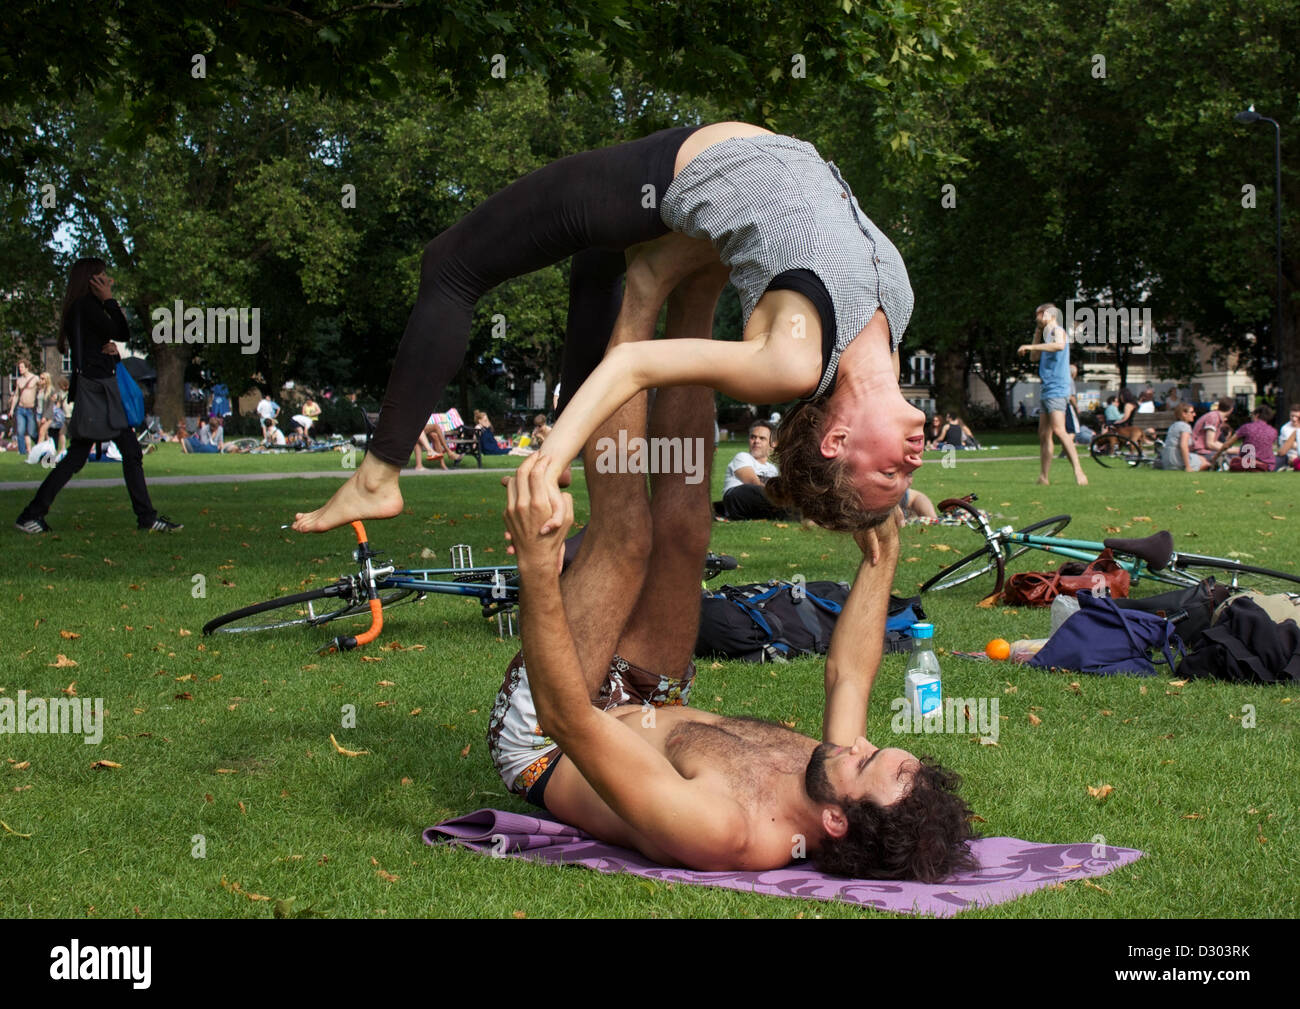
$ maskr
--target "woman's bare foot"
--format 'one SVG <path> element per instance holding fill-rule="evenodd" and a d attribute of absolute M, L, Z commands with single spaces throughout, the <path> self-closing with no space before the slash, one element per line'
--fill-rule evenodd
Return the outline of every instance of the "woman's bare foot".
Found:
<path fill-rule="evenodd" d="M 1082 486 L 1087 486 L 1089 482 L 1085 474 L 1080 470 L 1076 470 L 1075 475 L 1077 485 Z"/>
<path fill-rule="evenodd" d="M 1050 485 L 1049 479 L 1045 476 L 1040 475 L 1040 476 L 1036 482 L 1040 485 L 1046 486 Z"/>
<path fill-rule="evenodd" d="M 295 531 L 306 533 L 326 531 L 356 520 L 394 517 L 402 512 L 403 500 L 398 484 L 399 468 L 380 461 L 371 455 L 367 455 L 357 470 L 335 493 L 323 507 L 309 513 L 297 513 L 292 527 Z"/>

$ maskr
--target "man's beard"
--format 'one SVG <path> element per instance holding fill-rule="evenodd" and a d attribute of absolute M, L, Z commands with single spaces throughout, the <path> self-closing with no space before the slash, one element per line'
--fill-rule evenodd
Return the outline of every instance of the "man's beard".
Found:
<path fill-rule="evenodd" d="M 832 750 L 836 748 L 833 744 L 823 742 L 817 746 L 810 757 L 805 774 L 805 788 L 808 794 L 814 801 L 835 804 L 839 804 L 839 798 L 832 787 L 825 769 L 826 762 Z"/>

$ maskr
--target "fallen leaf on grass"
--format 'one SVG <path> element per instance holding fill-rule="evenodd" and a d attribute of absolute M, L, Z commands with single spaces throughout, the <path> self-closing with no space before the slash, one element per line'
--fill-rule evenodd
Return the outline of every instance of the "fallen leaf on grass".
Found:
<path fill-rule="evenodd" d="M 174 678 L 176 682 L 196 681 L 196 677 L 192 672 L 187 674 Z"/>
<path fill-rule="evenodd" d="M 461 758 L 467 757 L 470 751 L 472 744 L 467 743 L 465 747 L 460 751 Z"/>
<path fill-rule="evenodd" d="M 356 751 L 347 749 L 343 747 L 338 743 L 333 734 L 330 734 L 329 739 L 335 750 L 341 755 L 349 757 L 355 757 L 368 754 L 369 751 L 362 750 Z"/>
<path fill-rule="evenodd" d="M 422 708 L 417 707 L 417 708 L 411 710 L 410 713 L 411 716 L 418 716 L 422 712 Z"/>
<path fill-rule="evenodd" d="M 397 685 L 392 681 L 382 680 L 377 682 L 377 685 L 381 687 L 391 687 Z"/>
<path fill-rule="evenodd" d="M 1279 515 L 1270 515 L 1270 519 L 1281 521 L 1285 521 L 1287 517 Z"/>
<path fill-rule="evenodd" d="M 49 667 L 61 668 L 64 667 L 74 667 L 78 665 L 77 661 L 69 659 L 66 655 L 60 653 L 57 656 L 56 662 L 48 664 Z"/>
<path fill-rule="evenodd" d="M 237 769 L 220 768 L 215 769 L 215 773 L 220 774 L 235 774 L 239 773 Z"/>
<path fill-rule="evenodd" d="M 1188 684 L 1189 680 L 1185 679 L 1169 681 L 1169 685 L 1173 687 L 1183 687 Z"/>
<path fill-rule="evenodd" d="M 245 891 L 238 882 L 229 883 L 223 875 L 221 882 L 222 887 L 233 893 L 240 895 L 251 901 L 270 901 L 271 897 Z"/>
<path fill-rule="evenodd" d="M 1181 819 L 1195 820 L 1199 820 L 1204 819 L 1203 814 L 1195 813 L 1185 814 Z"/>
<path fill-rule="evenodd" d="M 123 767 L 120 763 L 102 759 L 96 761 L 91 764 L 91 769 L 114 769 Z"/>
<path fill-rule="evenodd" d="M 526 912 L 522 910 L 513 910 L 512 913 L 512 917 L 516 919 L 523 919 L 527 918 Z"/>
<path fill-rule="evenodd" d="M 1100 800 L 1104 800 L 1107 797 L 1114 791 L 1114 787 L 1109 784 L 1104 784 L 1099 788 L 1088 786 L 1088 791 L 1091 796 Z"/>
<path fill-rule="evenodd" d="M 1136 522 L 1153 522 L 1152 518 L 1149 516 L 1134 516 L 1131 521 Z"/>
<path fill-rule="evenodd" d="M 380 868 L 375 874 L 385 881 L 391 883 L 398 881 L 400 877 L 390 873 Z"/>
<path fill-rule="evenodd" d="M 1055 882 L 1048 885 L 1045 889 L 1060 891 L 1066 890 L 1064 884 L 1059 882 Z"/>
<path fill-rule="evenodd" d="M 301 670 L 314 670 L 319 668 L 319 664 L 308 664 L 300 667 Z"/>
<path fill-rule="evenodd" d="M 60 691 L 65 695 L 71 697 L 76 697 L 77 693 L 75 686 L 77 681 L 72 681 L 69 685 Z"/>
<path fill-rule="evenodd" d="M 0 821 L 0 828 L 3 828 L 5 832 L 23 838 L 31 838 L 32 834 L 22 833 L 15 830 L 2 821 Z"/>
<path fill-rule="evenodd" d="M 59 631 L 61 638 L 68 640 L 81 638 L 81 634 L 62 629 Z"/>
<path fill-rule="evenodd" d="M 400 782 L 401 785 L 405 786 L 409 785 L 413 783 L 412 779 L 408 777 L 403 777 Z"/>
<path fill-rule="evenodd" d="M 184 692 L 182 693 L 178 693 L 174 695 L 174 699 L 179 700 L 189 700 L 193 699 L 193 695 L 189 692 Z"/>
<path fill-rule="evenodd" d="M 383 661 L 383 657 L 375 656 L 361 656 L 361 660 L 365 662 L 379 662 Z"/>
<path fill-rule="evenodd" d="M 247 811 L 245 805 L 242 801 L 238 801 L 238 807 L 240 810 L 241 814 L 246 815 Z"/>
<path fill-rule="evenodd" d="M 1079 682 L 1073 680 L 1067 687 L 1063 688 L 1077 695 L 1081 693 L 1081 686 Z"/>
<path fill-rule="evenodd" d="M 23 770 L 28 769 L 31 765 L 30 761 L 23 761 L 19 763 L 14 763 L 12 767 L 13 770 Z"/>
<path fill-rule="evenodd" d="M 15 786 L 13 789 L 14 792 L 19 792 L 29 790 L 33 787 L 29 784 L 30 785 Z"/>
<path fill-rule="evenodd" d="M 1031 712 L 1028 715 L 1028 719 L 1031 725 L 1037 726 L 1042 723 L 1042 719 Z"/>
<path fill-rule="evenodd" d="M 1085 879 L 1083 881 L 1085 885 L 1102 893 L 1107 895 L 1111 892 L 1090 880 Z"/>

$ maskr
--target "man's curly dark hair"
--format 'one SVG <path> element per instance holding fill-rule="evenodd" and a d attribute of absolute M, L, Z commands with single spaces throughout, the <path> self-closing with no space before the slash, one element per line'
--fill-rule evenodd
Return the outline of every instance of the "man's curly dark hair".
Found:
<path fill-rule="evenodd" d="M 887 807 L 866 799 L 855 800 L 835 796 L 824 769 L 825 749 L 820 746 L 807 766 L 806 783 L 809 795 L 817 801 L 834 803 L 842 807 L 849 826 L 842 838 L 827 837 L 812 858 L 817 868 L 830 874 L 855 878 L 912 880 L 936 883 L 956 872 L 978 867 L 967 843 L 977 837 L 971 827 L 971 809 L 957 792 L 961 777 L 927 756 L 921 757 L 905 796 Z"/>

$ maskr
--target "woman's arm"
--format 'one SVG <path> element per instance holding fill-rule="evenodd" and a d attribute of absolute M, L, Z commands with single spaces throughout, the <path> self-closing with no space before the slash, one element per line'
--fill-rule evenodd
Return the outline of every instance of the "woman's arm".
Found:
<path fill-rule="evenodd" d="M 556 472 L 576 457 L 598 426 L 643 389 L 688 385 L 706 385 L 742 402 L 782 402 L 814 390 L 818 374 L 792 375 L 788 361 L 778 360 L 770 341 L 759 339 L 737 342 L 692 339 L 637 341 L 613 347 L 580 388 L 552 428 L 541 451 L 556 462 L 550 472 Z"/>

